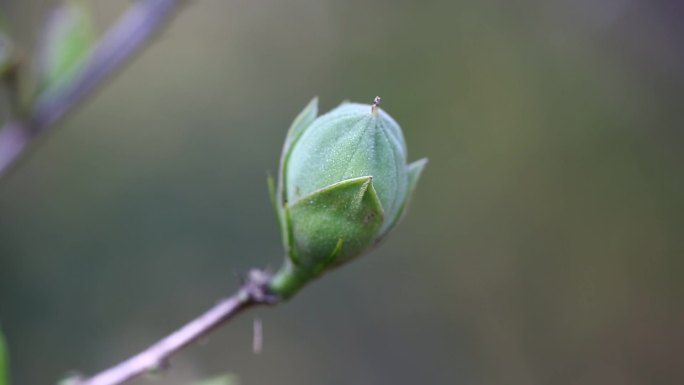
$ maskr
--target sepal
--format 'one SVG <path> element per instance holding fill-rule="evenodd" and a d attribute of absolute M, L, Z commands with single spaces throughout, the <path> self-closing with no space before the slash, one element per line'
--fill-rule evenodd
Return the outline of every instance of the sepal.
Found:
<path fill-rule="evenodd" d="M 288 130 L 281 155 L 279 168 L 277 185 L 271 194 L 271 198 L 275 206 L 277 220 L 280 228 L 283 245 L 287 254 L 290 254 L 291 244 L 291 235 L 287 215 L 287 204 L 285 194 L 285 189 L 286 165 L 293 145 L 307 127 L 316 119 L 318 112 L 318 98 L 314 97 L 296 117 Z M 269 186 L 273 185 L 272 178 L 269 182 Z"/>
<path fill-rule="evenodd" d="M 398 214 L 395 218 L 392 224 L 388 226 L 380 236 L 379 240 L 395 227 L 402 219 L 406 212 L 407 208 L 410 203 L 412 196 L 423 171 L 428 162 L 428 158 L 423 158 L 413 162 L 407 166 L 408 182 L 407 191 L 406 196 L 399 210 Z"/>
<path fill-rule="evenodd" d="M 291 222 L 294 243 L 292 248 L 301 264 L 308 269 L 319 269 L 319 264 L 325 262 L 330 265 L 338 265 L 358 255 L 371 245 L 383 221 L 383 209 L 372 182 L 372 177 L 366 176 L 339 182 L 308 195 L 293 203 L 288 209 Z M 328 260 L 330 255 L 338 246 L 339 239 L 344 243 L 332 261 Z"/>
<path fill-rule="evenodd" d="M 296 117 L 290 127 L 287 134 L 281 155 L 278 177 L 278 182 L 277 197 L 282 206 L 285 202 L 285 180 L 286 172 L 285 168 L 293 145 L 305 130 L 316 118 L 318 114 L 318 98 L 314 97 Z"/>
<path fill-rule="evenodd" d="M 307 282 L 317 277 L 326 271 L 339 265 L 359 255 L 373 244 L 383 221 L 383 208 L 375 190 L 370 175 L 339 182 L 312 193 L 285 207 L 284 211 L 288 225 L 288 236 L 291 240 L 288 262 L 278 274 L 279 278 L 274 281 L 274 292 L 287 298 Z"/>

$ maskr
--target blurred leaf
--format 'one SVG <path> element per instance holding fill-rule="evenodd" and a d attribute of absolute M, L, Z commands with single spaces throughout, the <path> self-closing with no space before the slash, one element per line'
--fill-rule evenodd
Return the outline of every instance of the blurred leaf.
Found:
<path fill-rule="evenodd" d="M 49 87 L 69 80 L 95 44 L 96 38 L 90 13 L 83 0 L 68 0 L 55 9 L 50 17 L 44 30 L 44 35 L 38 59 L 41 87 Z"/>
<path fill-rule="evenodd" d="M 197 381 L 190 385 L 239 385 L 239 381 L 238 377 L 234 374 L 228 373 L 216 376 Z"/>
<path fill-rule="evenodd" d="M 9 371 L 8 356 L 6 344 L 4 336 L 0 330 L 0 385 L 10 385 L 9 376 Z"/>
<path fill-rule="evenodd" d="M 15 47 L 12 40 L 7 32 L 5 20 L 0 14 L 0 78 L 4 79 L 11 74 L 18 64 Z"/>
<path fill-rule="evenodd" d="M 4 78 L 7 73 L 14 67 L 15 59 L 13 53 L 13 46 L 11 41 L 7 35 L 0 30 L 0 77 Z"/>

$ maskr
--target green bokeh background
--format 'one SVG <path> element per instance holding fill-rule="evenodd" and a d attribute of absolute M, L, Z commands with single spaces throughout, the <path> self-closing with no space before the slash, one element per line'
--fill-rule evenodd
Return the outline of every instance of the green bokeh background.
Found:
<path fill-rule="evenodd" d="M 684 240 L 684 152 L 684 44 L 684 6 L 675 1 L 599 0 L 455 1 L 203 0 L 190 2 L 152 46 L 49 136 L 0 186 L 0 322 L 10 344 L 14 384 L 52 384 L 70 369 L 92 374 L 147 346 L 236 289 L 235 275 L 252 267 L 279 266 L 282 251 L 266 188 L 266 172 L 276 170 L 280 148 L 290 122 L 311 97 L 318 94 L 324 111 L 347 99 L 366 103 L 381 94 L 384 108 L 399 121 L 405 132 L 411 161 L 424 156 L 431 158 L 405 220 L 379 249 L 310 286 L 286 305 L 250 312 L 173 359 L 171 370 L 152 382 L 144 378 L 133 383 L 181 384 L 228 371 L 238 374 L 243 384 L 684 384 Z M 37 42 L 42 21 L 54 1 L 0 0 L 1 9 L 18 42 L 28 54 Z M 100 32 L 110 25 L 129 2 L 97 0 L 92 8 Z M 251 353 L 252 317 L 263 318 L 264 353 Z"/>

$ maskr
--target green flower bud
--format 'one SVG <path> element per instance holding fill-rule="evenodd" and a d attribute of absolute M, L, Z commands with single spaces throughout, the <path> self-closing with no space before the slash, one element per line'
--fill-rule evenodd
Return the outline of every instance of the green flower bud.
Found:
<path fill-rule="evenodd" d="M 325 272 L 358 256 L 379 242 L 399 222 L 427 160 L 423 159 L 406 165 L 406 146 L 400 126 L 386 113 L 379 108 L 379 97 L 372 106 L 347 102 L 317 118 L 317 101 L 315 97 L 295 120 L 288 133 L 282 153 L 277 191 L 270 180 L 272 198 L 279 220 L 286 253 L 285 266 L 273 277 L 272 289 L 275 294 L 288 298 L 308 282 Z"/>

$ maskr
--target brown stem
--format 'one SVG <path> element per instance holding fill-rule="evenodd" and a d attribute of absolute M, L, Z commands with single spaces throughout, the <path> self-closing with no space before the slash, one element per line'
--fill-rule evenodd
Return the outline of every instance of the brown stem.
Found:
<path fill-rule="evenodd" d="M 110 368 L 97 374 L 92 377 L 78 382 L 79 385 L 117 385 L 154 370 L 166 367 L 170 357 L 185 347 L 201 338 L 225 323 L 240 312 L 253 306 L 261 304 L 275 304 L 279 302 L 279 298 L 269 293 L 270 276 L 262 271 L 254 270 L 249 273 L 246 281 L 234 295 L 220 302 L 200 316 L 141 352 Z"/>
<path fill-rule="evenodd" d="M 80 103 L 108 78 L 120 68 L 151 40 L 153 36 L 165 26 L 173 13 L 184 0 L 139 0 L 129 7 L 116 23 L 101 40 L 85 61 L 80 69 L 68 83 L 45 91 L 39 95 L 28 117 L 20 121 L 7 122 L 0 130 L 0 179 L 22 157 L 39 135 L 52 129 L 59 120 Z"/>

